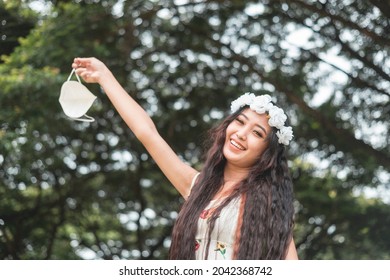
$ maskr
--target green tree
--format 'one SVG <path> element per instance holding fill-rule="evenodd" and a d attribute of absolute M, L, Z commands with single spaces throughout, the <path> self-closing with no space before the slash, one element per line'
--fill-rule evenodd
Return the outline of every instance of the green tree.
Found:
<path fill-rule="evenodd" d="M 49 12 L 41 15 L 34 28 L 8 56 L 2 56 L 3 63 L 0 67 L 0 140 L 0 259 L 74 259 L 78 258 L 125 259 L 163 259 L 167 257 L 171 228 L 182 201 L 114 110 L 106 97 L 96 85 L 87 85 L 98 97 L 90 113 L 97 121 L 89 124 L 70 121 L 64 115 L 58 102 L 60 87 L 69 75 L 71 62 L 75 56 L 96 56 L 106 62 L 129 93 L 137 99 L 154 119 L 160 132 L 179 155 L 191 165 L 200 167 L 202 163 L 203 142 L 207 139 L 206 131 L 227 113 L 230 101 L 245 91 L 270 94 L 286 109 L 294 128 L 295 140 L 290 149 L 291 167 L 295 185 L 297 217 L 295 237 L 300 257 L 306 259 L 388 259 L 390 246 L 387 236 L 390 206 L 378 198 L 366 198 L 361 192 L 366 189 L 381 190 L 389 187 L 390 152 L 388 143 L 389 83 L 389 5 L 384 1 L 206 1 L 84 1 L 47 1 Z M 30 6 L 22 6 L 27 14 Z"/>
<path fill-rule="evenodd" d="M 35 13 L 28 9 L 21 9 L 19 5 L 15 5 L 15 1 L 11 3 L 3 0 L 4 1 L 0 1 L 0 20 L 1 18 L 0 27 L 0 54 L 11 54 L 14 48 L 19 45 L 18 38 L 25 37 L 34 26 L 36 19 Z"/>

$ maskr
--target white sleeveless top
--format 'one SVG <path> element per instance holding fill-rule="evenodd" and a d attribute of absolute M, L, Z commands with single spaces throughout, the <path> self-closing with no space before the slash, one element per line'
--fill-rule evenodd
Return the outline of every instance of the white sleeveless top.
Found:
<path fill-rule="evenodd" d="M 210 237 L 210 241 L 207 259 L 212 260 L 230 260 L 233 256 L 234 244 L 236 237 L 236 233 L 240 204 L 240 199 L 237 198 L 232 200 L 229 204 L 222 209 L 219 217 L 216 219 L 214 227 Z M 202 212 L 198 221 L 195 245 L 195 253 L 196 259 L 201 260 L 206 259 L 206 254 L 208 242 L 208 235 L 209 225 L 208 220 L 211 216 L 212 212 L 223 202 L 223 199 L 218 199 L 216 200 L 212 200 L 206 208 Z M 194 177 L 191 187 L 193 186 L 199 173 Z"/>

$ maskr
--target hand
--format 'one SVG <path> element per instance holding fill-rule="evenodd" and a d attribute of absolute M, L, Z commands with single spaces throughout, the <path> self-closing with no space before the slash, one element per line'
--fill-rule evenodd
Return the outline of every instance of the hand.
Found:
<path fill-rule="evenodd" d="M 100 83 L 102 78 L 103 77 L 107 74 L 108 70 L 108 69 L 104 63 L 97 59 L 92 57 L 93 58 L 75 58 L 73 63 L 72 64 L 72 68 L 76 68 L 76 74 L 81 77 L 85 82 L 90 83 Z"/>

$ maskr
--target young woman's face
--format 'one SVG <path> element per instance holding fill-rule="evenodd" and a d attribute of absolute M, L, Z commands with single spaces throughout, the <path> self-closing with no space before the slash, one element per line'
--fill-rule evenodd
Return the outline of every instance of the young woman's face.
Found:
<path fill-rule="evenodd" d="M 266 138 L 271 129 L 268 123 L 268 119 L 266 114 L 259 114 L 247 108 L 234 120 L 229 124 L 226 130 L 226 136 L 223 153 L 229 164 L 232 164 L 241 168 L 250 168 L 264 151 L 268 146 Z"/>

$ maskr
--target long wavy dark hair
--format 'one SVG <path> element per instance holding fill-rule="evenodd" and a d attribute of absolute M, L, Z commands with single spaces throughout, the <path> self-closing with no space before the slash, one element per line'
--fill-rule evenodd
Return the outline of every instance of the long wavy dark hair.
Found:
<path fill-rule="evenodd" d="M 275 127 L 267 137 L 268 147 L 258 158 L 257 162 L 244 180 L 237 184 L 229 195 L 213 214 L 209 221 L 210 225 L 209 236 L 211 235 L 215 222 L 223 208 L 236 198 L 241 197 L 241 206 L 239 212 L 239 221 L 236 234 L 233 257 L 237 259 L 284 259 L 292 236 L 294 222 L 293 187 L 289 172 L 284 146 L 278 143 Z M 226 160 L 223 154 L 223 148 L 225 141 L 227 127 L 246 107 L 227 117 L 217 126 L 211 130 L 211 135 L 207 138 L 213 140 L 208 150 L 202 171 L 188 198 L 183 205 L 172 232 L 172 241 L 170 249 L 170 259 L 195 259 L 195 238 L 199 216 L 222 187 L 224 183 L 224 169 Z"/>

